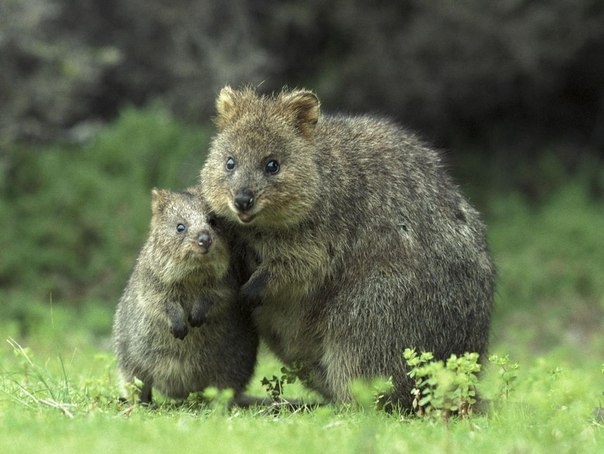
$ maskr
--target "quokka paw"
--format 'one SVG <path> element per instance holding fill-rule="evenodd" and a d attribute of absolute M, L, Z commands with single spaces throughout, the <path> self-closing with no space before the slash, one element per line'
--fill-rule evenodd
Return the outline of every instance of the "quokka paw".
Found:
<path fill-rule="evenodd" d="M 200 327 L 205 323 L 207 319 L 208 313 L 212 304 L 211 301 L 206 298 L 201 298 L 194 304 L 189 317 L 189 322 L 192 327 Z"/>
<path fill-rule="evenodd" d="M 239 295 L 245 302 L 253 306 L 257 306 L 261 304 L 265 291 L 268 281 L 268 274 L 264 273 L 255 276 L 253 275 L 247 283 L 242 286 L 240 290 Z"/>
<path fill-rule="evenodd" d="M 180 323 L 175 323 L 170 326 L 170 330 L 172 335 L 176 338 L 182 340 L 185 338 L 188 333 L 188 328 L 186 323 L 184 320 Z"/>

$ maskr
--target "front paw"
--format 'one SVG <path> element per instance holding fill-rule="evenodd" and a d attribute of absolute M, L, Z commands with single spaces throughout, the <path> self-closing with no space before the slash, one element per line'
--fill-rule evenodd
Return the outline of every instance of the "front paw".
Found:
<path fill-rule="evenodd" d="M 254 274 L 240 289 L 239 296 L 248 304 L 255 306 L 260 305 L 265 294 L 266 287 L 268 282 L 268 273 Z"/>
<path fill-rule="evenodd" d="M 212 304 L 211 301 L 206 298 L 200 298 L 193 306 L 189 315 L 189 322 L 192 327 L 200 327 L 206 322 L 208 313 Z"/>
<path fill-rule="evenodd" d="M 186 322 L 182 321 L 179 322 L 170 324 L 170 328 L 171 334 L 176 338 L 182 340 L 185 338 L 188 333 L 188 328 Z"/>

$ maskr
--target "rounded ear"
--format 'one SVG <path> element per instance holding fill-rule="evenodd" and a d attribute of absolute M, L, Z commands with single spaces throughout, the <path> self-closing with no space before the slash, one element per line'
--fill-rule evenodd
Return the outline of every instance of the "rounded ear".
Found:
<path fill-rule="evenodd" d="M 215 122 L 219 130 L 222 130 L 228 123 L 232 122 L 237 115 L 238 110 L 237 105 L 238 92 L 227 85 L 220 92 L 216 100 L 216 109 L 217 115 L 215 119 Z"/>
<path fill-rule="evenodd" d="M 294 125 L 303 136 L 307 138 L 311 138 L 320 115 L 320 101 L 316 94 L 308 90 L 295 90 L 288 92 L 282 92 L 278 99 L 283 110 L 291 119 Z"/>
<path fill-rule="evenodd" d="M 162 189 L 154 188 L 151 191 L 152 200 L 151 203 L 152 213 L 155 214 L 161 212 L 165 207 L 168 203 L 170 196 L 170 191 Z"/>

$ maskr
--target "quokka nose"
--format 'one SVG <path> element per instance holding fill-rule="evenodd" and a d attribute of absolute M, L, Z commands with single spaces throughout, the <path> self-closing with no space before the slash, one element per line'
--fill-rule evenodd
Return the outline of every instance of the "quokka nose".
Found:
<path fill-rule="evenodd" d="M 240 191 L 235 195 L 234 200 L 234 204 L 236 208 L 240 211 L 246 211 L 252 208 L 254 204 L 254 197 L 253 192 L 247 189 L 245 189 Z"/>
<path fill-rule="evenodd" d="M 202 231 L 199 235 L 197 241 L 198 239 L 198 244 L 203 250 L 208 251 L 212 243 L 212 239 L 210 233 L 207 231 Z"/>

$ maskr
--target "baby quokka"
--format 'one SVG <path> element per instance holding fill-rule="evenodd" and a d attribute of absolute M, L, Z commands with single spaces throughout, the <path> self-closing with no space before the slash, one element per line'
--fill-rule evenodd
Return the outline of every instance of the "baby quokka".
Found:
<path fill-rule="evenodd" d="M 133 383 L 137 378 L 143 382 L 140 402 L 147 403 L 152 400 L 152 387 L 169 397 L 182 399 L 209 386 L 234 389 L 236 399 L 247 384 L 254 370 L 258 340 L 249 312 L 236 303 L 237 287 L 233 276 L 228 243 L 221 233 L 200 196 L 193 190 L 182 192 L 153 189 L 152 194 L 152 216 L 149 236 L 140 252 L 131 276 L 116 310 L 113 329 L 114 343 L 119 371 L 124 383 Z"/>

